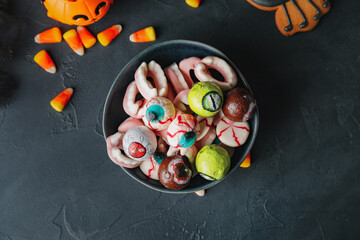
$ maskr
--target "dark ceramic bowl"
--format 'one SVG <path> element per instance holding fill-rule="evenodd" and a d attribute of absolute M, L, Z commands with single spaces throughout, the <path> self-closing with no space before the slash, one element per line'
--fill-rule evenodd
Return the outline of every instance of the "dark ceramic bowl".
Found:
<path fill-rule="evenodd" d="M 238 78 L 238 86 L 247 88 L 251 91 L 249 86 L 244 77 L 234 64 L 220 51 L 212 47 L 202 43 L 183 40 L 174 40 L 157 44 L 150 47 L 145 50 L 132 59 L 121 71 L 115 80 L 109 92 L 105 103 L 103 117 L 103 131 L 105 139 L 109 136 L 117 132 L 117 128 L 128 116 L 124 111 L 122 105 L 124 94 L 129 83 L 134 80 L 134 75 L 136 70 L 142 62 L 149 62 L 153 59 L 164 68 L 175 62 L 179 63 L 182 59 L 194 56 L 201 58 L 212 55 L 217 56 L 227 61 L 232 67 L 237 74 Z M 259 122 L 259 116 L 257 108 L 253 117 L 248 121 L 251 129 L 250 134 L 245 144 L 237 148 L 233 157 L 230 169 L 228 173 L 223 179 L 215 181 L 208 181 L 198 175 L 193 178 L 188 186 L 181 190 L 170 190 L 162 186 L 160 182 L 149 178 L 143 174 L 139 168 L 129 169 L 124 167 L 123 170 L 133 178 L 148 187 L 162 192 L 173 193 L 188 193 L 209 188 L 218 183 L 237 170 L 248 154 L 254 143 L 257 134 Z"/>

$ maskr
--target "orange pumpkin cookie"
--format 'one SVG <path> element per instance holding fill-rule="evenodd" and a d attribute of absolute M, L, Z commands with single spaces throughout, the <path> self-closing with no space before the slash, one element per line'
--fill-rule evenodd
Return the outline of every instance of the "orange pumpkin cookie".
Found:
<path fill-rule="evenodd" d="M 249 3 L 258 8 L 265 11 L 276 11 L 275 16 L 276 25 L 281 33 L 286 36 L 290 36 L 298 32 L 303 32 L 312 30 L 318 23 L 321 17 L 330 11 L 330 0 L 247 0 Z"/>

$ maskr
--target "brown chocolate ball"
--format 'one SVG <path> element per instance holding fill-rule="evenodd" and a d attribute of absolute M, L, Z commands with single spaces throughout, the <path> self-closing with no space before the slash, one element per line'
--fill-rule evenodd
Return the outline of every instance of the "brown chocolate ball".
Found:
<path fill-rule="evenodd" d="M 234 88 L 234 89 L 228 92 L 226 98 L 225 103 L 222 109 L 223 112 L 226 117 L 232 121 L 237 122 L 247 121 L 252 115 L 254 109 L 256 105 L 255 99 L 251 93 L 247 89 L 241 88 Z"/>
<path fill-rule="evenodd" d="M 192 170 L 187 158 L 179 155 L 177 155 L 168 157 L 162 161 L 159 167 L 158 177 L 163 186 L 169 189 L 174 190 L 179 190 L 185 187 L 189 184 L 192 174 Z"/>

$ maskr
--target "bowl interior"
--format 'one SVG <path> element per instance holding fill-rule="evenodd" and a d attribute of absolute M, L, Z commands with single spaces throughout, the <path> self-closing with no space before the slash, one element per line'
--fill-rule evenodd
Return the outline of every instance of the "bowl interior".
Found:
<path fill-rule="evenodd" d="M 218 50 L 208 45 L 196 42 L 183 40 L 174 40 L 157 44 L 150 47 L 145 50 L 132 59 L 121 71 L 115 80 L 109 92 L 105 103 L 103 117 L 103 132 L 105 139 L 109 136 L 117 132 L 118 127 L 128 116 L 124 111 L 122 105 L 124 94 L 129 83 L 133 81 L 135 72 L 142 62 L 150 62 L 152 59 L 162 66 L 163 69 L 175 62 L 178 63 L 183 59 L 195 56 L 201 58 L 208 56 L 217 56 L 223 59 L 229 63 L 237 74 L 239 87 L 245 87 L 251 91 L 250 87 L 241 73 L 235 65 L 222 53 Z M 244 160 L 249 152 L 255 140 L 258 129 L 259 119 L 257 108 L 253 117 L 248 121 L 250 126 L 250 134 L 245 144 L 237 148 L 233 157 L 230 169 L 228 173 L 223 179 L 216 181 L 207 181 L 198 175 L 193 178 L 188 186 L 181 190 L 170 190 L 163 187 L 159 181 L 153 180 L 144 175 L 139 168 L 129 169 L 124 167 L 123 170 L 133 178 L 143 184 L 153 189 L 164 192 L 173 193 L 188 193 L 208 188 L 218 183 L 223 180 L 238 168 Z"/>

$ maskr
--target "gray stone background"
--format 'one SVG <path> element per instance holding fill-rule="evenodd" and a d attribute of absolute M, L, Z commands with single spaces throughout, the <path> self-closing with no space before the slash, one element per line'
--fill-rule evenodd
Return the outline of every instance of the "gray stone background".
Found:
<path fill-rule="evenodd" d="M 16 18 L 20 33 L 12 61 L 6 63 L 5 69 L 19 85 L 11 98 L 0 110 L 0 240 L 37 239 L 255 239 L 360 239 L 360 175 L 360 113 L 359 109 L 360 49 L 359 1 L 333 1 L 332 10 L 313 31 L 289 37 L 282 36 L 275 27 L 274 12 L 263 12 L 253 7 L 244 0 L 204 0 L 198 9 L 189 8 L 183 0 L 116 0 L 108 14 L 100 21 L 88 27 L 94 34 L 114 24 L 123 24 L 123 32 L 106 48 L 97 43 L 80 58 L 65 43 L 42 45 L 35 44 L 33 38 L 37 33 L 57 25 L 64 31 L 72 28 L 49 19 L 39 0 L 11 1 L 10 11 Z M 195 40 L 214 46 L 228 55 L 246 77 L 257 99 L 260 113 L 260 125 L 258 137 L 252 151 L 253 165 L 247 169 L 240 169 L 225 180 L 207 191 L 205 197 L 199 197 L 194 194 L 178 195 L 165 194 L 149 189 L 133 180 L 108 159 L 101 128 L 102 111 L 106 95 L 115 77 L 130 59 L 152 44 L 173 39 Z M 135 44 L 128 41 L 130 33 L 151 25 L 155 26 L 159 38 L 153 43 Z M 49 101 L 66 87 L 72 87 L 76 90 L 70 103 L 63 112 L 57 113 L 49 106 Z M 48 50 L 58 68 L 56 75 L 47 74 L 33 62 L 33 56 L 42 49 Z"/>

